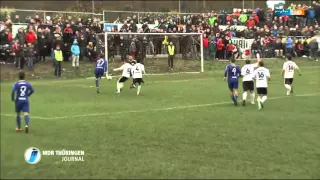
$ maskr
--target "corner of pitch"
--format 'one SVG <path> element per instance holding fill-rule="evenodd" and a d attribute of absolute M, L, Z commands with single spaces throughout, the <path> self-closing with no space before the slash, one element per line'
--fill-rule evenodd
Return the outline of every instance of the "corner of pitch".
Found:
<path fill-rule="evenodd" d="M 61 162 L 62 161 L 78 161 L 76 162 L 80 161 L 84 161 L 84 151 L 80 150 L 57 150 L 55 151 L 56 155 L 62 156 Z"/>

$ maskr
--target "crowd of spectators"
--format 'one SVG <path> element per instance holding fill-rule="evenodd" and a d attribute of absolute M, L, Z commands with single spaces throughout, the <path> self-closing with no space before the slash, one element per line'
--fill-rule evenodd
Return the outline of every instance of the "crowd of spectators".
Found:
<path fill-rule="evenodd" d="M 288 9 L 303 8 L 306 14 L 302 16 L 275 16 L 274 12 L 270 9 L 263 9 L 259 8 L 255 9 L 237 10 L 230 14 L 223 12 L 219 14 L 214 12 L 179 16 L 180 15 L 172 15 L 165 17 L 162 15 L 148 15 L 139 19 L 134 14 L 132 17 L 118 18 L 114 23 L 123 23 L 122 27 L 115 26 L 110 30 L 114 32 L 139 32 L 143 35 L 117 35 L 109 36 L 108 41 L 108 54 L 111 60 L 116 55 L 120 55 L 122 61 L 130 54 L 141 61 L 148 55 L 167 54 L 166 46 L 172 41 L 176 47 L 176 54 L 182 54 L 182 58 L 187 59 L 189 54 L 193 58 L 199 58 L 200 45 L 200 41 L 203 41 L 205 59 L 224 59 L 233 54 L 240 56 L 242 50 L 233 43 L 232 38 L 256 39 L 251 47 L 252 51 L 260 51 L 263 57 L 274 57 L 281 52 L 288 51 L 289 43 L 291 38 L 293 50 L 289 52 L 297 56 L 310 56 L 310 52 L 307 50 L 311 47 L 310 40 L 305 40 L 315 35 L 320 35 L 320 5 L 314 1 L 312 6 L 291 4 Z M 71 50 L 71 46 L 75 39 L 76 39 L 80 48 L 80 61 L 86 58 L 91 60 L 97 51 L 104 53 L 104 36 L 96 35 L 106 31 L 100 20 L 95 18 L 84 20 L 80 18 L 76 19 L 70 16 L 65 19 L 61 17 L 57 19 L 52 19 L 49 17 L 42 19 L 38 16 L 21 20 L 17 14 L 12 20 L 9 15 L 1 24 L 1 30 L 0 34 L 1 42 L 0 46 L 2 63 L 13 61 L 17 67 L 23 68 L 26 63 L 31 70 L 35 62 L 45 61 L 47 56 L 51 56 L 53 50 L 59 45 L 63 51 L 64 61 L 68 61 L 72 55 Z M 14 38 L 12 35 L 12 24 L 23 23 L 29 23 L 25 29 L 20 28 Z M 196 32 L 205 34 L 202 40 L 194 36 L 178 36 L 173 33 L 185 33 Z M 149 32 L 156 32 L 161 33 L 166 32 L 174 34 L 170 36 L 156 35 L 148 35 Z M 225 25 L 228 27 L 222 30 L 218 25 Z M 149 27 L 150 24 L 155 24 L 154 28 Z M 143 24 L 140 29 L 136 24 Z M 246 26 L 239 30 L 238 26 Z"/>

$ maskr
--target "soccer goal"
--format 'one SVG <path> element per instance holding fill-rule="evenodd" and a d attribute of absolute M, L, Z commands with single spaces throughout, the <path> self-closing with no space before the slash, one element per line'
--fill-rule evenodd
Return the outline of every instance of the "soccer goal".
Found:
<path fill-rule="evenodd" d="M 136 60 L 142 62 L 145 66 L 148 74 L 157 74 L 180 73 L 197 73 L 204 72 L 204 61 L 203 56 L 204 52 L 202 39 L 203 37 L 202 33 L 133 33 L 111 32 L 101 34 L 97 34 L 96 50 L 105 55 L 105 57 L 109 62 L 109 69 L 120 66 L 122 62 L 126 60 L 131 56 Z M 175 48 L 174 49 L 175 54 L 173 60 L 173 68 L 169 68 L 168 56 L 169 58 L 168 49 L 168 45 L 172 42 Z"/>

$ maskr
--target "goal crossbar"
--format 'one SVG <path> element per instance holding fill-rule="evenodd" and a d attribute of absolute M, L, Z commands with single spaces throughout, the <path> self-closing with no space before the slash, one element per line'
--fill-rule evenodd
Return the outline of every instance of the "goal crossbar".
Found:
<path fill-rule="evenodd" d="M 201 72 L 204 72 L 204 60 L 203 39 L 203 33 L 141 33 L 117 32 L 106 32 L 104 33 L 105 39 L 105 59 L 107 60 L 109 56 L 108 55 L 108 35 L 162 35 L 166 36 L 183 35 L 199 35 L 200 37 L 200 54 Z"/>

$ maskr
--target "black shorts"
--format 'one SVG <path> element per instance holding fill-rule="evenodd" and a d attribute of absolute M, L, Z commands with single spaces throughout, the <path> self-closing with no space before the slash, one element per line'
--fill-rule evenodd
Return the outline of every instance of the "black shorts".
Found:
<path fill-rule="evenodd" d="M 254 91 L 254 82 L 252 81 L 243 81 L 243 91 Z"/>
<path fill-rule="evenodd" d="M 143 81 L 143 79 L 141 78 L 134 78 L 133 81 L 134 84 L 142 85 L 141 84 Z"/>
<path fill-rule="evenodd" d="M 128 80 L 128 78 L 123 76 L 118 80 L 119 83 L 123 83 Z"/>
<path fill-rule="evenodd" d="M 291 85 L 293 82 L 293 78 L 285 78 L 285 84 Z"/>
<path fill-rule="evenodd" d="M 267 88 L 263 87 L 261 88 L 256 88 L 257 90 L 257 94 L 260 95 L 267 95 L 268 93 Z"/>

